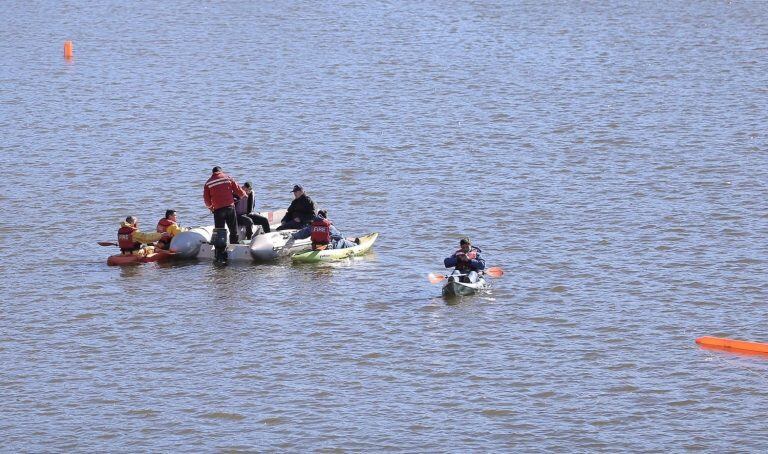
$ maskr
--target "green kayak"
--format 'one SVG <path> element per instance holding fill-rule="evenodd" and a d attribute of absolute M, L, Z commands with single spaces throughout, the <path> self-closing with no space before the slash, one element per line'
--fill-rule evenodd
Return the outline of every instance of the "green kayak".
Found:
<path fill-rule="evenodd" d="M 365 254 L 373 245 L 378 236 L 378 233 L 373 233 L 360 237 L 360 244 L 353 247 L 341 249 L 329 249 L 318 251 L 309 251 L 293 255 L 291 258 L 294 263 L 314 263 L 339 260 L 346 258 Z"/>
<path fill-rule="evenodd" d="M 466 296 L 474 294 L 480 290 L 487 288 L 488 284 L 481 273 L 476 282 L 472 283 L 466 282 L 460 282 L 456 277 L 450 276 L 447 283 L 443 287 L 442 292 L 443 296 Z"/>

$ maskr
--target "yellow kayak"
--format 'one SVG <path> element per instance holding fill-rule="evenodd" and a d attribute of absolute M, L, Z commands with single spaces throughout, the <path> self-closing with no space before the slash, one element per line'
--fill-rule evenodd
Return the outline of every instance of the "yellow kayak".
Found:
<path fill-rule="evenodd" d="M 365 236 L 359 237 L 360 241 L 359 245 L 353 247 L 341 249 L 329 249 L 318 251 L 310 251 L 296 254 L 291 257 L 292 261 L 296 263 L 314 263 L 326 261 L 332 261 L 365 254 L 373 245 L 378 236 L 378 233 L 372 233 Z"/>

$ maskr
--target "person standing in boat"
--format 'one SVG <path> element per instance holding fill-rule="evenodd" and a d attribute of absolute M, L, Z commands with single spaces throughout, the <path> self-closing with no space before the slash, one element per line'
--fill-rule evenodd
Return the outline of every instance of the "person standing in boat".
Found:
<path fill-rule="evenodd" d="M 454 267 L 453 275 L 463 275 L 461 280 L 473 283 L 477 281 L 478 273 L 485 269 L 485 260 L 482 258 L 480 249 L 472 245 L 470 240 L 467 236 L 461 239 L 459 244 L 460 248 L 449 257 L 444 259 L 444 264 L 446 268 Z"/>
<path fill-rule="evenodd" d="M 120 226 L 117 233 L 119 249 L 123 255 L 144 255 L 153 252 L 154 248 L 150 246 L 145 246 L 145 244 L 150 244 L 159 240 L 168 235 L 167 233 L 145 232 L 138 231 L 138 219 L 134 216 L 127 216 Z"/>
<path fill-rule="evenodd" d="M 254 206 L 254 197 L 251 183 L 247 181 L 244 183 L 242 188 L 247 195 L 247 196 L 236 199 L 235 208 L 237 216 L 238 224 L 244 225 L 246 232 L 246 239 L 249 240 L 253 237 L 253 225 L 257 224 L 261 226 L 264 233 L 270 233 L 270 226 L 267 218 L 254 213 L 252 213 Z"/>
<path fill-rule="evenodd" d="M 215 228 L 221 229 L 227 226 L 229 230 L 229 240 L 231 244 L 235 244 L 239 243 L 237 220 L 234 205 L 236 196 L 245 198 L 246 194 L 233 178 L 225 174 L 219 166 L 212 168 L 212 175 L 204 185 L 204 201 L 209 210 L 213 213 Z"/>
<path fill-rule="evenodd" d="M 171 241 L 174 236 L 189 229 L 180 227 L 177 223 L 177 210 L 167 209 L 164 217 L 158 221 L 156 228 L 156 232 L 161 233 L 167 233 L 167 236 L 165 236 L 156 242 L 155 247 L 159 249 L 168 250 L 170 246 Z"/>
<path fill-rule="evenodd" d="M 316 212 L 316 206 L 312 200 L 304 191 L 302 185 L 295 185 L 292 191 L 294 198 L 289 207 L 286 214 L 281 221 L 281 225 L 275 230 L 296 229 L 300 229 L 305 227 L 312 222 Z"/>
<path fill-rule="evenodd" d="M 333 225 L 332 221 L 328 219 L 326 210 L 320 210 L 313 220 L 310 225 L 296 232 L 291 235 L 293 239 L 303 239 L 311 237 L 312 243 L 312 250 L 338 249 L 342 249 L 355 246 L 359 244 L 359 238 L 352 241 L 345 238 L 337 228 Z"/>

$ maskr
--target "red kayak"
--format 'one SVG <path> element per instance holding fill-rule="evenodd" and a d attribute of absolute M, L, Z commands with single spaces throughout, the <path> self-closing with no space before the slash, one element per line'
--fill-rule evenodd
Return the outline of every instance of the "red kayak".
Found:
<path fill-rule="evenodd" d="M 121 254 L 109 256 L 106 263 L 110 266 L 115 266 L 136 265 L 140 263 L 156 262 L 170 259 L 176 254 L 172 252 L 161 250 L 157 250 L 155 252 L 145 255 Z"/>

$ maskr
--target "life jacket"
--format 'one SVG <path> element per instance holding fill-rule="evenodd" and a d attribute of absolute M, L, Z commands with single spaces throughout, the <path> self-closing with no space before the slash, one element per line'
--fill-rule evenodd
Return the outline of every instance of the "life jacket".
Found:
<path fill-rule="evenodd" d="M 173 225 L 176 225 L 176 223 L 166 218 L 161 218 L 163 219 L 159 220 L 156 228 L 156 232 L 161 233 L 166 233 L 168 228 Z M 171 235 L 167 235 L 158 240 L 156 246 L 164 249 L 168 249 L 170 245 L 171 239 Z"/>
<path fill-rule="evenodd" d="M 471 269 L 470 263 L 467 261 L 463 261 L 457 260 L 456 264 L 455 269 L 463 272 L 470 271 Z M 476 259 L 477 255 L 477 248 L 473 247 L 465 254 L 470 261 Z M 458 249 L 454 254 L 464 253 L 462 249 Z"/>
<path fill-rule="evenodd" d="M 122 253 L 132 252 L 141 248 L 141 244 L 137 242 L 133 241 L 133 233 L 138 230 L 136 227 L 126 225 L 122 225 L 118 230 L 118 245 Z"/>
<path fill-rule="evenodd" d="M 310 226 L 311 238 L 313 249 L 318 250 L 326 249 L 331 240 L 331 222 L 327 219 L 320 219 L 312 222 Z"/>
<path fill-rule="evenodd" d="M 156 232 L 161 233 L 165 233 L 170 226 L 176 224 L 175 222 L 170 220 L 166 218 L 162 218 L 158 223 L 156 228 Z"/>

